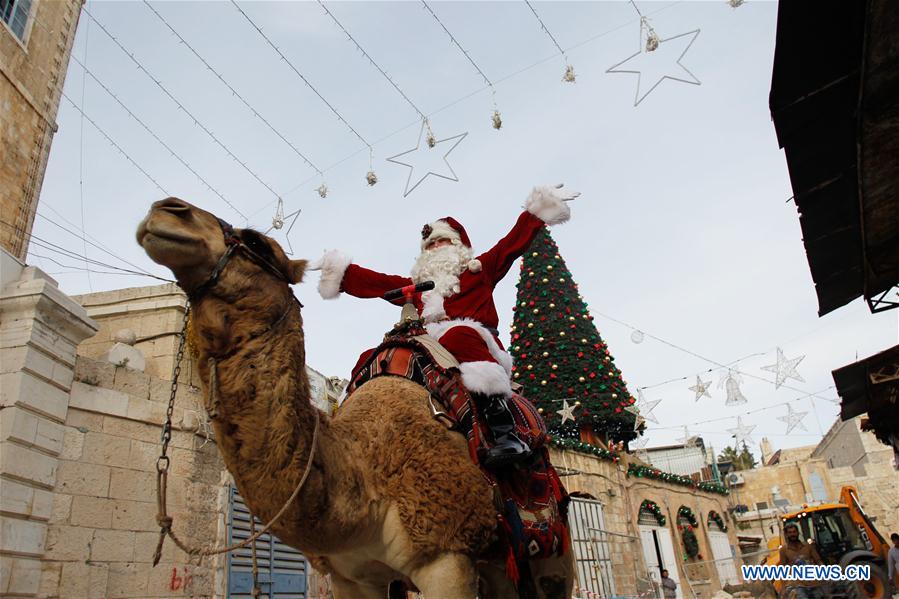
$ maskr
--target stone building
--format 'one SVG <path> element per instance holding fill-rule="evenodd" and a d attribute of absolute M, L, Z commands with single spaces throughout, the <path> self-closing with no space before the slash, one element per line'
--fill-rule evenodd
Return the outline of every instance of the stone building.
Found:
<path fill-rule="evenodd" d="M 26 255 L 31 226 L 34 219 L 52 139 L 57 129 L 56 118 L 72 45 L 80 14 L 81 0 L 6 0 L 0 13 L 3 23 L 0 29 L 0 146 L 0 211 L 3 223 L 0 227 L 0 245 L 21 260 Z"/>
<path fill-rule="evenodd" d="M 883 536 L 888 537 L 890 533 L 899 531 L 899 475 L 892 465 L 893 453 L 890 447 L 879 443 L 872 433 L 860 430 L 860 417 L 845 421 L 837 420 L 817 445 L 774 451 L 766 438 L 762 442 L 763 464 L 758 468 L 732 473 L 738 477 L 729 482 L 734 505 L 746 506 L 737 516 L 737 527 L 742 538 L 753 538 L 763 547 L 768 539 L 779 536 L 779 515 L 798 508 L 804 504 L 838 502 L 842 486 L 851 485 L 857 487 L 861 504 Z"/>

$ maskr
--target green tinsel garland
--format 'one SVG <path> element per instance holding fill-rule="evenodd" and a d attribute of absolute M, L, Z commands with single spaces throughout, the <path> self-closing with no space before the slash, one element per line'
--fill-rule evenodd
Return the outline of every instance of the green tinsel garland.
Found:
<path fill-rule="evenodd" d="M 658 504 L 649 500 L 644 500 L 641 504 L 639 512 L 648 511 L 653 515 L 660 526 L 665 526 L 667 518 L 662 512 Z"/>
<path fill-rule="evenodd" d="M 620 455 L 616 452 L 612 452 L 604 448 L 600 447 L 574 439 L 567 439 L 550 435 L 550 444 L 554 447 L 594 456 L 604 460 L 616 463 L 620 462 Z"/>
<path fill-rule="evenodd" d="M 687 476 L 664 472 L 658 469 L 646 466 L 641 466 L 634 464 L 628 464 L 627 476 L 633 476 L 643 478 L 648 478 L 662 481 L 677 485 L 694 488 L 702 491 L 724 495 L 729 495 L 729 490 L 717 483 L 708 481 L 697 483 Z"/>
<path fill-rule="evenodd" d="M 727 532 L 728 528 L 724 522 L 720 514 L 719 514 L 714 510 L 710 510 L 708 514 L 708 520 L 714 522 L 717 526 L 721 532 Z"/>

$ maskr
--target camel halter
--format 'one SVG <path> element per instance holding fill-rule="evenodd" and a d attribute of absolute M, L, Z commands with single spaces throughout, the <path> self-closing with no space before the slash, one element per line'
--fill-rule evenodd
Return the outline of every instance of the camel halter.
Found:
<path fill-rule="evenodd" d="M 172 418 L 186 342 L 186 332 L 190 314 L 191 304 L 216 285 L 223 270 L 236 250 L 241 249 L 258 265 L 268 270 L 289 284 L 287 276 L 267 260 L 246 246 L 234 232 L 233 227 L 225 221 L 218 219 L 227 248 L 206 281 L 192 293 L 188 295 L 188 303 L 183 318 L 173 370 L 169 401 L 161 436 L 161 451 L 156 463 L 157 475 L 157 513 L 156 520 L 160 527 L 160 535 L 152 562 L 154 567 L 160 562 L 165 537 L 169 536 L 178 547 L 192 558 L 202 559 L 203 557 L 227 553 L 252 544 L 253 576 L 254 595 L 258 593 L 255 541 L 269 530 L 282 516 L 298 496 L 310 473 L 317 445 L 320 417 L 316 409 L 311 446 L 304 471 L 296 487 L 280 509 L 261 530 L 255 531 L 255 519 L 250 511 L 251 536 L 241 542 L 222 547 L 198 547 L 188 545 L 177 536 L 173 529 L 173 517 L 167 514 L 167 479 L 171 460 L 167 454 L 172 435 Z M 210 386 L 210 405 L 217 406 L 217 372 L 214 359 L 210 358 L 212 364 Z M 294 297 L 286 312 L 259 334 L 270 331 L 285 319 L 295 303 L 300 309 L 303 305 Z"/>

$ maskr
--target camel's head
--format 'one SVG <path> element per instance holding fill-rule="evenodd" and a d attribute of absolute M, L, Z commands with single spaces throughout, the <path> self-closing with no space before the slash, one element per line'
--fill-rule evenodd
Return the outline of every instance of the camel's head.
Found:
<path fill-rule="evenodd" d="M 231 245 L 237 245 L 219 280 L 232 285 L 258 286 L 264 284 L 259 277 L 267 277 L 271 281 L 281 280 L 291 283 L 300 283 L 307 263 L 303 260 L 290 260 L 276 241 L 252 229 L 234 229 L 210 213 L 179 199 L 171 197 L 154 203 L 137 229 L 137 240 L 152 260 L 169 268 L 188 295 L 196 291 L 206 283 Z"/>

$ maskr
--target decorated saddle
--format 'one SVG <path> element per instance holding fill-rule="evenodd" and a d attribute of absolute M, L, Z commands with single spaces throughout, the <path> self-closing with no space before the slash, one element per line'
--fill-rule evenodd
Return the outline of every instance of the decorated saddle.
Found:
<path fill-rule="evenodd" d="M 487 427 L 463 383 L 455 359 L 421 328 L 405 325 L 388 334 L 380 346 L 363 354 L 353 371 L 345 401 L 351 401 L 353 392 L 365 383 L 380 376 L 401 376 L 421 385 L 429 391 L 429 406 L 433 416 L 448 428 L 466 436 L 471 459 L 477 465 L 493 489 L 497 506 L 501 547 L 496 549 L 505 553 L 507 575 L 513 580 L 518 581 L 521 568 L 526 568 L 528 560 L 562 555 L 568 548 L 567 511 L 568 495 L 549 459 L 547 444 L 549 437 L 542 417 L 531 403 L 521 395 L 515 393 L 507 402 L 516 422 L 517 435 L 532 449 L 532 455 L 524 464 L 494 472 L 481 466 L 481 457 L 488 447 Z"/>

